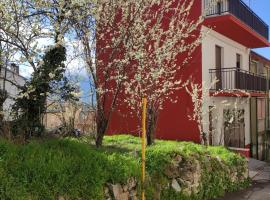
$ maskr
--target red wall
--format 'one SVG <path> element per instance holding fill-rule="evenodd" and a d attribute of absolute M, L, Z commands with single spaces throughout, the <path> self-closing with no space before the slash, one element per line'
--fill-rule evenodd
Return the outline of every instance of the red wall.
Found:
<path fill-rule="evenodd" d="M 175 98 L 177 95 L 179 99 L 177 103 L 166 102 L 164 106 L 159 115 L 156 133 L 156 137 L 160 139 L 176 140 L 200 142 L 200 136 L 197 123 L 188 119 L 188 115 L 192 115 L 193 111 L 191 98 L 184 89 L 175 93 L 171 98 Z M 107 134 L 120 134 L 127 133 L 137 135 L 140 133 L 140 126 L 141 122 L 138 118 L 130 114 L 128 106 L 123 103 L 123 99 L 125 96 L 121 94 L 121 98 L 118 99 L 119 105 L 115 111 L 112 116 L 107 132 Z M 188 79 L 192 75 L 193 80 L 197 83 L 202 83 L 202 64 L 201 62 L 202 58 L 201 47 L 200 45 L 194 53 L 193 52 L 192 58 L 186 66 L 182 70 L 178 72 L 180 77 L 183 79 Z M 201 0 L 195 0 L 194 5 L 191 11 L 190 19 L 197 19 L 201 14 Z M 180 55 L 178 61 L 179 65 L 183 63 Z M 138 112 L 142 112 L 139 109 Z"/>

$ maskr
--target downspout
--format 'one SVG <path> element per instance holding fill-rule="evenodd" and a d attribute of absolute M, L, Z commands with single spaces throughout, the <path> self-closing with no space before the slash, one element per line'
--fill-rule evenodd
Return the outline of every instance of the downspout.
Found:
<path fill-rule="evenodd" d="M 266 87 L 266 103 L 265 116 L 266 114 L 265 121 L 265 134 L 266 132 L 265 137 L 265 160 L 269 160 L 269 143 L 268 145 L 269 137 L 269 70 L 267 66 L 267 73 L 266 82 L 267 80 Z"/>

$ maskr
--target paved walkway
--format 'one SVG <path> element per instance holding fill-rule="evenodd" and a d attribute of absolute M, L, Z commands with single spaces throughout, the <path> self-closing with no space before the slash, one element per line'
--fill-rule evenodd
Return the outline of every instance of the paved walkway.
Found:
<path fill-rule="evenodd" d="M 251 187 L 245 190 L 233 193 L 228 193 L 224 198 L 218 199 L 221 200 L 270 200 L 270 164 L 252 159 L 250 159 L 249 162 L 249 176 L 253 179 L 253 183 Z"/>
<path fill-rule="evenodd" d="M 221 200 L 270 200 L 270 182 L 262 182 L 254 181 L 252 186 L 249 188 L 245 190 L 239 192 L 226 194 L 226 196 L 225 197 L 220 199 Z"/>

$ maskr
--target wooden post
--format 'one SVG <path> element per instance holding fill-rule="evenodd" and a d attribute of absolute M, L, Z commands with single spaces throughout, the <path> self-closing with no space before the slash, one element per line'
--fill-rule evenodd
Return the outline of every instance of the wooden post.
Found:
<path fill-rule="evenodd" d="M 144 98 L 142 100 L 143 109 L 142 107 L 142 176 L 141 174 L 142 182 L 142 200 L 145 200 L 145 190 L 144 186 L 145 182 L 145 151 L 146 145 L 145 147 L 146 139 L 146 112 L 147 100 L 148 99 Z"/>

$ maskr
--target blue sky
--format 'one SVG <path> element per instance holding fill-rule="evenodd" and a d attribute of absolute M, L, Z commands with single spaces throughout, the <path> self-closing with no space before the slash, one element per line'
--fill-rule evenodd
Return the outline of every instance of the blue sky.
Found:
<path fill-rule="evenodd" d="M 251 9 L 260 17 L 269 25 L 270 25 L 270 0 L 244 0 L 244 2 L 248 5 L 250 5 Z M 255 51 L 264 56 L 270 59 L 270 47 L 266 48 L 255 49 Z"/>

